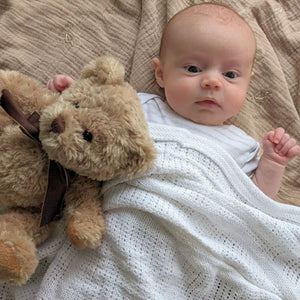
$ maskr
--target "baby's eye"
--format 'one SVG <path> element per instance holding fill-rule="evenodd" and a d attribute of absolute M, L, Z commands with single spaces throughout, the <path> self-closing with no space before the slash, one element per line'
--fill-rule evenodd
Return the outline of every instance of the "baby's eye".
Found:
<path fill-rule="evenodd" d="M 231 79 L 234 79 L 238 77 L 238 74 L 236 72 L 230 71 L 223 74 L 226 78 L 227 77 Z"/>
<path fill-rule="evenodd" d="M 199 67 L 191 65 L 192 66 L 189 66 L 185 67 L 188 72 L 193 73 L 197 73 L 201 72 L 201 69 Z"/>

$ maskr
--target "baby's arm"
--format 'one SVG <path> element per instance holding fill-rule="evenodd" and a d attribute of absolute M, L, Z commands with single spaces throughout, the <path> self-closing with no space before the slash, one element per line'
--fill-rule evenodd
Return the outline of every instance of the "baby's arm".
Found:
<path fill-rule="evenodd" d="M 55 92 L 61 93 L 64 90 L 68 88 L 72 84 L 74 80 L 70 77 L 65 75 L 56 75 L 51 79 L 49 80 L 47 84 L 47 88 L 52 91 Z"/>
<path fill-rule="evenodd" d="M 288 134 L 286 134 L 284 128 L 278 128 L 274 131 L 271 131 L 265 134 L 263 141 L 263 153 L 259 162 L 258 166 L 252 179 L 255 184 L 268 196 L 274 199 L 277 194 L 279 190 L 280 186 L 285 170 L 285 166 L 295 157 L 300 153 L 300 147 L 296 143 L 295 139 L 291 138 Z"/>

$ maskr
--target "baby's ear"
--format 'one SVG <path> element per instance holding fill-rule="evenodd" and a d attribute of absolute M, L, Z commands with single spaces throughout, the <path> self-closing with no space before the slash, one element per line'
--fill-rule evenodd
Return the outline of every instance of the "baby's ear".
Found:
<path fill-rule="evenodd" d="M 152 62 L 155 73 L 155 77 L 158 84 L 162 89 L 164 87 L 163 74 L 162 64 L 159 58 L 155 57 L 156 58 L 153 58 Z"/>
<path fill-rule="evenodd" d="M 125 70 L 122 64 L 114 58 L 109 56 L 101 56 L 87 64 L 82 71 L 81 78 L 89 78 L 98 82 L 101 84 L 121 84 L 124 82 Z"/>

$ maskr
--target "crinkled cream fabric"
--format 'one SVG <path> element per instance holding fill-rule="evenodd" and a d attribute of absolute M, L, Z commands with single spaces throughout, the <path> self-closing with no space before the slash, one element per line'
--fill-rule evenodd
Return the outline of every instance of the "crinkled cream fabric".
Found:
<path fill-rule="evenodd" d="M 157 55 L 162 30 L 168 19 L 178 11 L 192 4 L 206 2 L 199 0 L 120 0 L 100 1 L 96 0 L 82 1 L 52 0 L 48 1 L 36 0 L 0 0 L 0 68 L 17 70 L 35 77 L 44 83 L 55 74 L 62 73 L 77 77 L 82 67 L 89 61 L 102 54 L 111 54 L 118 58 L 126 67 L 126 79 L 140 92 L 162 94 L 155 82 L 152 68 L 151 59 Z M 254 69 L 255 74 L 251 83 L 247 103 L 239 116 L 230 121 L 260 141 L 265 132 L 280 126 L 284 128 L 300 142 L 300 89 L 299 85 L 300 29 L 300 2 L 296 0 L 240 0 L 234 1 L 222 0 L 218 2 L 229 5 L 243 16 L 253 28 L 257 39 L 257 54 Z M 278 201 L 300 205 L 300 156 L 288 166 Z"/>

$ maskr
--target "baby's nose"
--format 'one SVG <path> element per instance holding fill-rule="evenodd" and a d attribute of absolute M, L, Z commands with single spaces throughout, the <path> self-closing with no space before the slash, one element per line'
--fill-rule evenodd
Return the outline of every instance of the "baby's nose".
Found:
<path fill-rule="evenodd" d="M 201 87 L 204 89 L 212 89 L 219 90 L 222 86 L 221 82 L 216 78 L 209 77 L 211 78 L 204 78 L 201 82 Z"/>
<path fill-rule="evenodd" d="M 65 119 L 64 121 L 63 117 L 60 116 L 53 120 L 53 122 L 51 124 L 51 131 L 55 133 L 60 133 L 64 132 L 65 128 Z"/>

